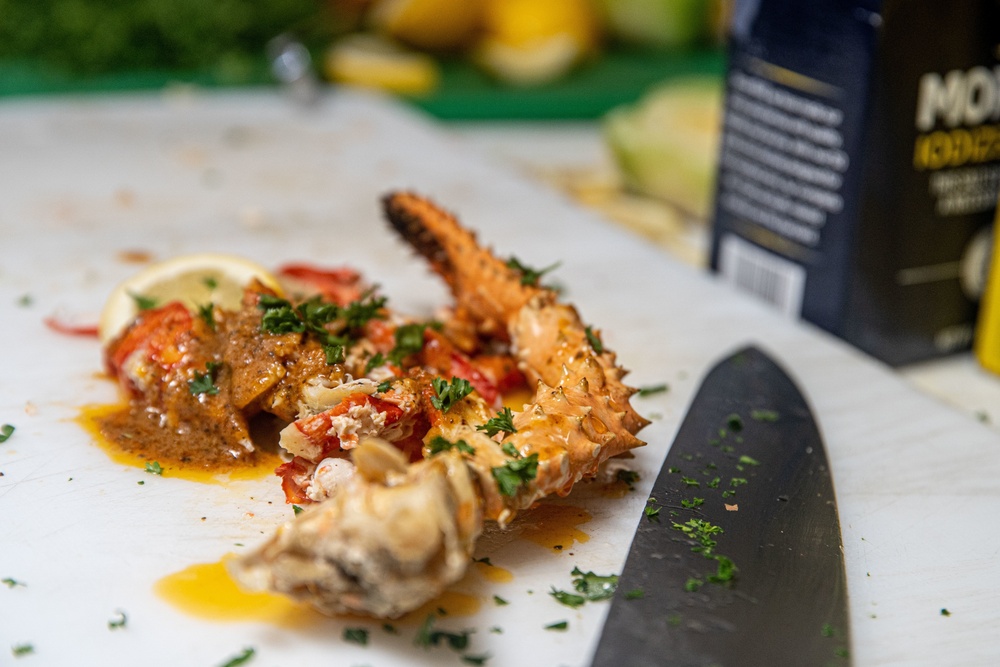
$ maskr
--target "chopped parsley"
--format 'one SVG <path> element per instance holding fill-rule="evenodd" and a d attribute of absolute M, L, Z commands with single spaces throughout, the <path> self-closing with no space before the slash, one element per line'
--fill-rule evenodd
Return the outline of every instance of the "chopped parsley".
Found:
<path fill-rule="evenodd" d="M 742 418 L 739 414 L 733 413 L 726 417 L 726 422 L 729 429 L 734 432 L 740 432 L 743 428 L 743 422 Z"/>
<path fill-rule="evenodd" d="M 538 453 L 519 459 L 513 459 L 501 466 L 493 467 L 491 471 L 494 478 L 498 484 L 501 495 L 508 496 L 514 496 L 520 487 L 535 478 L 537 474 Z"/>
<path fill-rule="evenodd" d="M 471 455 L 475 453 L 474 448 L 462 439 L 453 442 L 446 439 L 441 436 L 435 436 L 427 445 L 432 455 L 453 449 L 457 449 L 461 452 Z"/>
<path fill-rule="evenodd" d="M 507 455 L 513 458 L 521 458 L 521 454 L 511 442 L 507 442 L 501 446 L 501 450 Z"/>
<path fill-rule="evenodd" d="M 512 410 L 508 407 L 504 407 L 497 412 L 497 416 L 489 419 L 485 424 L 477 426 L 477 430 L 484 431 L 490 438 L 500 432 L 516 433 L 516 429 L 513 424 L 512 417 L 513 419 Z"/>
<path fill-rule="evenodd" d="M 420 352 L 424 344 L 424 332 L 428 325 L 421 323 L 414 323 L 400 326 L 394 331 L 395 346 L 389 354 L 388 360 L 395 365 L 399 366 L 407 356 Z"/>
<path fill-rule="evenodd" d="M 261 329 L 271 334 L 280 335 L 291 333 L 308 333 L 316 338 L 324 351 L 327 365 L 344 363 L 347 349 L 354 341 L 357 331 L 370 320 L 383 317 L 382 310 L 387 300 L 383 297 L 374 297 L 369 291 L 358 300 L 341 307 L 336 304 L 327 302 L 317 295 L 295 306 L 288 300 L 270 295 L 261 295 L 257 306 L 263 311 Z M 335 323 L 332 331 L 327 327 Z"/>
<path fill-rule="evenodd" d="M 343 639 L 346 641 L 358 644 L 364 646 L 366 646 L 368 642 L 369 634 L 368 630 L 364 628 L 345 628 L 343 634 Z"/>
<path fill-rule="evenodd" d="M 133 300 L 138 310 L 143 311 L 149 310 L 157 307 L 158 303 L 157 299 L 133 293 L 129 293 L 129 295 Z"/>
<path fill-rule="evenodd" d="M 557 262 L 543 269 L 534 269 L 523 264 L 516 257 L 512 256 L 507 261 L 506 266 L 520 273 L 521 275 L 520 281 L 522 285 L 529 286 L 538 286 L 540 280 L 543 275 L 550 272 L 559 266 L 562 262 Z"/>
<path fill-rule="evenodd" d="M 951 612 L 946 608 L 942 608 L 940 611 L 940 615 L 945 616 L 950 616 Z"/>
<path fill-rule="evenodd" d="M 392 384 L 392 380 L 385 380 L 378 385 L 376 389 L 378 393 L 384 393 L 388 392 L 391 388 Z"/>
<path fill-rule="evenodd" d="M 365 368 L 365 375 L 369 374 L 372 370 L 384 364 L 385 360 L 384 356 L 381 352 L 377 352 L 377 353 L 373 355 L 367 360 Z"/>
<path fill-rule="evenodd" d="M 751 457 L 746 455 L 739 456 L 739 463 L 743 465 L 747 465 L 754 466 L 760 465 L 759 461 Z"/>
<path fill-rule="evenodd" d="M 599 601 L 611 598 L 617 589 L 619 579 L 619 575 L 598 575 L 591 571 L 584 572 L 575 566 L 571 574 L 576 577 L 573 581 L 574 587 L 590 601 Z"/>
<path fill-rule="evenodd" d="M 685 590 L 688 592 L 695 592 L 700 589 L 704 582 L 701 580 L 693 577 L 689 577 L 685 584 Z"/>
<path fill-rule="evenodd" d="M 292 507 L 294 515 L 298 515 L 304 511 L 302 507 L 298 505 L 294 504 L 293 503 Z"/>
<path fill-rule="evenodd" d="M 767 422 L 774 422 L 778 420 L 780 416 L 777 411 L 764 409 L 759 409 L 757 410 L 752 410 L 750 414 L 751 418 L 756 421 Z"/>
<path fill-rule="evenodd" d="M 127 617 L 124 612 L 120 610 L 116 612 L 116 617 L 109 620 L 107 624 L 110 631 L 111 630 L 120 629 L 125 627 L 127 623 Z"/>
<path fill-rule="evenodd" d="M 616 480 L 625 484 L 632 490 L 635 484 L 640 478 L 639 474 L 635 471 L 626 469 L 619 469 L 616 474 Z"/>
<path fill-rule="evenodd" d="M 435 630 L 433 626 L 436 618 L 434 614 L 430 614 L 418 630 L 414 640 L 414 644 L 426 648 L 439 645 L 443 642 L 456 651 L 463 651 L 468 647 L 469 639 L 472 630 L 465 630 L 459 633 L 440 630 Z"/>
<path fill-rule="evenodd" d="M 488 654 L 474 655 L 469 654 L 461 656 L 462 663 L 478 666 L 485 665 L 491 656 Z"/>
<path fill-rule="evenodd" d="M 0 443 L 4 442 L 9 439 L 15 430 L 14 426 L 10 424 L 3 424 L 0 428 Z"/>
<path fill-rule="evenodd" d="M 216 328 L 214 317 L 214 304 L 210 302 L 204 305 L 198 306 L 198 315 L 206 324 L 213 332 Z"/>
<path fill-rule="evenodd" d="M 651 497 L 647 500 L 647 504 L 644 508 L 644 516 L 649 520 L 658 522 L 661 509 L 659 506 L 655 505 L 657 499 Z"/>
<path fill-rule="evenodd" d="M 160 463 L 156 461 L 151 462 L 147 462 L 145 465 L 145 472 L 152 474 L 158 475 L 162 476 L 163 469 Z"/>
<path fill-rule="evenodd" d="M 576 608 L 585 604 L 587 600 L 584 596 L 565 591 L 558 590 L 554 587 L 550 590 L 549 594 L 559 603 L 572 608 Z"/>
<path fill-rule="evenodd" d="M 254 657 L 255 653 L 255 649 L 251 647 L 245 647 L 243 651 L 219 666 L 222 667 L 237 667 L 246 663 Z"/>
<path fill-rule="evenodd" d="M 19 586 L 27 586 L 24 583 L 9 577 L 5 577 L 7 578 L 0 579 L 0 583 L 4 584 L 9 588 L 13 588 Z"/>
<path fill-rule="evenodd" d="M 564 631 L 568 629 L 568 621 L 561 621 L 555 622 L 545 626 L 544 625 L 544 629 L 554 631 Z"/>
<path fill-rule="evenodd" d="M 643 598 L 645 594 L 643 588 L 637 588 L 626 592 L 623 597 L 627 600 L 639 599 Z"/>
<path fill-rule="evenodd" d="M 722 528 L 706 520 L 694 518 L 682 524 L 673 521 L 672 528 L 681 531 L 688 537 L 698 542 L 701 546 L 694 549 L 709 557 L 717 543 L 712 537 L 723 532 Z"/>
<path fill-rule="evenodd" d="M 686 486 L 698 488 L 701 486 L 701 482 L 698 480 L 690 477 L 682 476 L 681 480 Z"/>
<path fill-rule="evenodd" d="M 206 363 L 206 372 L 203 373 L 195 371 L 193 379 L 188 381 L 188 387 L 191 394 L 196 395 L 204 394 L 211 395 L 218 395 L 219 389 L 215 384 L 217 372 L 221 365 L 219 362 L 210 361 Z"/>
<path fill-rule="evenodd" d="M 505 606 L 509 604 L 507 600 L 497 595 L 494 595 L 493 598 L 494 603 L 498 606 Z"/>
<path fill-rule="evenodd" d="M 640 397 L 645 397 L 665 392 L 669 390 L 669 385 L 665 383 L 661 384 L 639 387 L 637 394 Z"/>
<path fill-rule="evenodd" d="M 585 334 L 588 341 L 595 353 L 600 354 L 604 352 L 603 344 L 598 336 L 594 332 L 591 326 L 587 326 L 585 329 Z"/>
<path fill-rule="evenodd" d="M 29 643 L 24 643 L 12 646 L 11 650 L 14 657 L 21 657 L 26 655 L 33 654 L 35 650 L 33 645 Z"/>
<path fill-rule="evenodd" d="M 689 500 L 687 499 L 681 499 L 681 506 L 687 509 L 692 509 L 702 505 L 704 502 L 704 498 L 693 498 Z"/>
<path fill-rule="evenodd" d="M 215 290 L 218 286 L 218 281 L 215 277 L 211 276 L 205 276 L 201 282 L 210 290 Z"/>
<path fill-rule="evenodd" d="M 595 602 L 610 599 L 614 594 L 617 588 L 619 579 L 618 575 L 598 575 L 591 571 L 584 572 L 575 566 L 571 573 L 573 577 L 573 586 L 576 593 L 562 591 L 552 588 L 550 595 L 562 604 L 574 608 L 581 606 L 586 602 Z"/>
<path fill-rule="evenodd" d="M 439 377 L 432 378 L 432 386 L 436 395 L 430 399 L 433 406 L 442 412 L 448 412 L 452 406 L 472 392 L 472 386 L 468 381 L 463 378 L 454 377 L 450 383 Z"/>

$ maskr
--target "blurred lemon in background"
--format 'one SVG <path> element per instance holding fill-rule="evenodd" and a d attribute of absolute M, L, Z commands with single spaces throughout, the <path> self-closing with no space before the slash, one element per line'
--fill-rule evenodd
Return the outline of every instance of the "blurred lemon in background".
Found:
<path fill-rule="evenodd" d="M 506 82 L 521 85 L 536 85 L 556 79 L 597 49 L 601 31 L 598 17 L 590 0 L 483 0 L 482 36 L 476 47 L 474 56 L 477 62 L 493 75 Z"/>
<path fill-rule="evenodd" d="M 479 28 L 482 12 L 482 0 L 381 0 L 373 6 L 371 16 L 372 23 L 378 30 L 391 37 L 418 48 L 433 51 L 452 51 L 464 48 L 471 44 Z"/>
<path fill-rule="evenodd" d="M 423 53 L 407 50 L 374 35 L 356 34 L 342 39 L 332 45 L 327 51 L 323 63 L 324 73 L 329 80 L 343 84 L 383 89 L 391 92 L 412 95 L 426 94 L 437 87 L 439 80 L 439 66 L 433 58 Z"/>

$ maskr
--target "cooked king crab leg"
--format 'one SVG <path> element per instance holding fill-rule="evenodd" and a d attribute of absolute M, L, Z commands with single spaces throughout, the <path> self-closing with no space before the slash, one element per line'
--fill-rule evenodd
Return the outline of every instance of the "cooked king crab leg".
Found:
<path fill-rule="evenodd" d="M 380 617 L 397 617 L 435 597 L 464 574 L 486 519 L 504 525 L 543 496 L 568 493 L 576 482 L 594 475 L 605 460 L 643 444 L 634 434 L 648 423 L 628 403 L 635 390 L 621 383 L 626 371 L 616 364 L 615 355 L 597 343 L 572 306 L 559 303 L 555 292 L 533 284 L 522 284 L 521 273 L 478 245 L 474 235 L 430 201 L 409 193 L 394 193 L 383 200 L 389 221 L 447 282 L 456 298 L 455 317 L 472 322 L 480 334 L 508 341 L 523 373 L 536 385 L 534 400 L 512 415 L 514 430 L 490 437 L 480 428 L 492 417 L 488 405 L 473 392 L 446 409 L 430 405 L 429 378 L 413 373 L 414 385 L 422 388 L 431 427 L 424 439 L 424 459 L 411 464 L 393 445 L 375 438 L 362 441 L 351 453 L 358 474 L 330 498 L 311 507 L 284 526 L 259 549 L 231 563 L 231 573 L 246 587 L 282 592 L 327 612 L 358 612 Z"/>

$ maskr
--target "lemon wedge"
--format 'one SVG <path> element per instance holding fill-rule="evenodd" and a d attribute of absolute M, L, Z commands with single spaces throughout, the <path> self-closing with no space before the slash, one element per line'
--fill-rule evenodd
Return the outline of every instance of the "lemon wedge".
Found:
<path fill-rule="evenodd" d="M 211 253 L 203 253 L 180 256 L 153 264 L 117 285 L 110 294 L 101 313 L 98 330 L 99 339 L 102 344 L 110 342 L 130 324 L 140 311 L 140 302 L 162 305 L 172 301 L 180 301 L 193 312 L 210 303 L 222 309 L 238 309 L 241 303 L 244 287 L 255 278 L 268 287 L 280 292 L 279 282 L 267 270 L 253 262 L 240 257 Z"/>
<path fill-rule="evenodd" d="M 324 58 L 324 72 L 331 81 L 342 84 L 381 89 L 396 93 L 416 95 L 428 93 L 436 88 L 439 82 L 439 67 L 434 59 L 424 54 L 408 50 L 373 35 L 355 34 L 338 41 L 329 48 Z"/>
<path fill-rule="evenodd" d="M 418 48 L 434 51 L 444 51 L 461 49 L 471 43 L 479 27 L 482 10 L 481 6 L 482 0 L 381 0 L 374 5 L 371 18 L 376 27 L 389 36 Z"/>

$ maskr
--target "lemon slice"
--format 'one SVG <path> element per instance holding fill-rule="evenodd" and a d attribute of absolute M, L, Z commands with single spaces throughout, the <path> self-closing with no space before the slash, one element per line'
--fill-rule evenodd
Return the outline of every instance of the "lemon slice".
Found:
<path fill-rule="evenodd" d="M 381 89 L 397 93 L 414 95 L 425 94 L 435 89 L 439 82 L 439 69 L 435 60 L 424 54 L 407 50 L 385 40 L 369 35 L 357 34 L 344 38 L 329 48 L 324 59 L 324 71 L 328 78 L 337 83 Z"/>
<path fill-rule="evenodd" d="M 172 301 L 180 301 L 194 313 L 200 307 L 211 303 L 222 309 L 238 309 L 241 303 L 244 288 L 254 278 L 280 293 L 278 280 L 262 267 L 244 258 L 214 253 L 204 253 L 179 256 L 162 262 L 155 263 L 116 286 L 107 299 L 99 320 L 98 336 L 102 344 L 106 344 L 120 334 L 133 321 L 140 309 L 139 302 L 147 300 L 154 305 L 162 305 Z"/>

